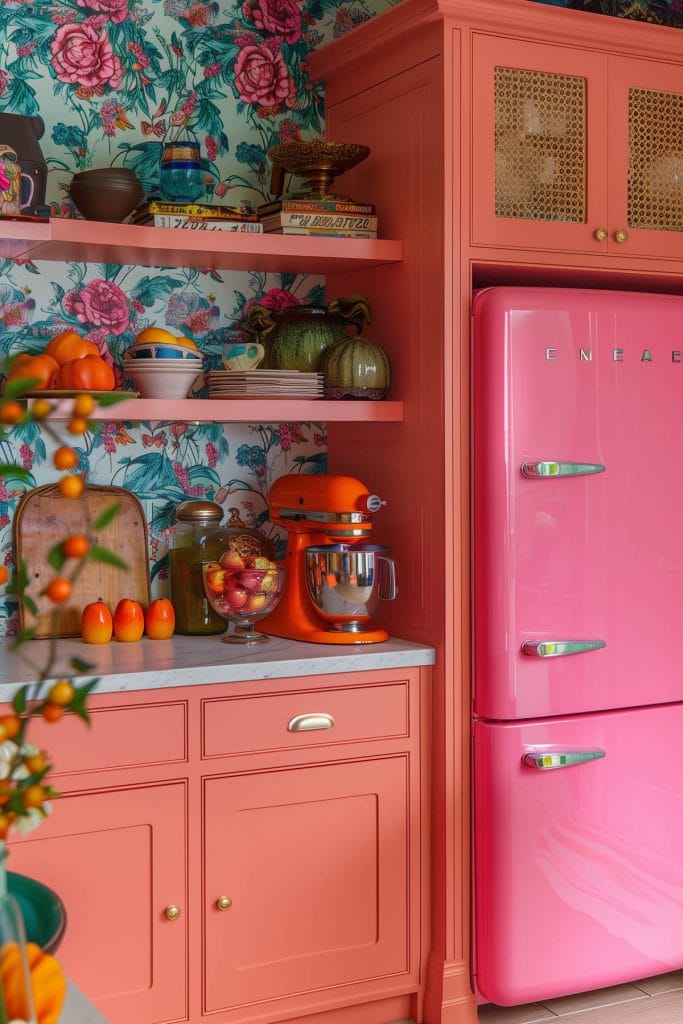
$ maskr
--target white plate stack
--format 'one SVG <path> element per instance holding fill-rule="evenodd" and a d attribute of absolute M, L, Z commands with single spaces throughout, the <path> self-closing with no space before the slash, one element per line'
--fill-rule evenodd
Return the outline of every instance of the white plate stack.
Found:
<path fill-rule="evenodd" d="M 322 373 L 281 370 L 268 370 L 257 369 L 244 371 L 232 370 L 212 371 L 207 374 L 210 398 L 257 398 L 268 397 L 317 399 L 323 397 L 323 377 Z"/>

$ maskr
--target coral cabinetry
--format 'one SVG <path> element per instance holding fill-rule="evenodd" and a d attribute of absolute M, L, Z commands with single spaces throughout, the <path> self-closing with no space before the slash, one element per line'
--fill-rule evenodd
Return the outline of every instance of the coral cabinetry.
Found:
<path fill-rule="evenodd" d="M 472 239 L 474 244 L 633 256 L 680 258 L 683 223 L 683 157 L 680 142 L 680 125 L 683 114 L 683 65 L 670 62 L 628 59 L 589 50 L 477 33 L 473 35 L 473 163 L 478 172 L 473 176 Z"/>
<path fill-rule="evenodd" d="M 58 956 L 68 974 L 113 1024 L 159 1024 L 172 1021 L 276 1022 L 344 1008 L 345 1020 L 367 1024 L 418 1016 L 421 970 L 426 939 L 424 741 L 428 670 L 411 668 L 105 695 L 92 699 L 93 730 L 73 755 L 84 725 L 68 717 L 57 730 L 37 722 L 36 739 L 66 771 L 54 780 L 64 794 L 54 815 L 35 834 L 12 842 L 10 867 L 52 885 L 66 905 L 69 924 Z"/>

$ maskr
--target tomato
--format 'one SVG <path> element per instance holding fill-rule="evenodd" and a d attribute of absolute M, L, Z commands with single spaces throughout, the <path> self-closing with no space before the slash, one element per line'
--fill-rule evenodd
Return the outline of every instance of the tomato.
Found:
<path fill-rule="evenodd" d="M 115 383 L 115 378 L 113 369 L 101 356 L 93 354 L 70 360 L 60 368 L 57 380 L 59 387 L 78 390 L 110 391 L 114 389 Z"/>
<path fill-rule="evenodd" d="M 140 640 L 143 634 L 145 621 L 143 609 L 139 602 L 128 598 L 123 598 L 117 604 L 113 618 L 113 632 L 116 639 L 123 642 L 134 642 Z"/>
<path fill-rule="evenodd" d="M 70 361 L 88 355 L 99 355 L 99 350 L 96 344 L 85 339 L 72 330 L 65 330 L 54 336 L 46 347 L 45 352 L 50 356 L 61 366 Z"/>
<path fill-rule="evenodd" d="M 171 601 L 166 598 L 160 598 L 152 601 L 145 615 L 145 629 L 148 637 L 152 639 L 167 639 L 172 636 L 175 628 L 175 613 Z"/>
<path fill-rule="evenodd" d="M 86 643 L 93 644 L 104 644 L 111 641 L 113 630 L 113 618 L 110 610 L 103 600 L 100 599 L 85 606 L 81 616 L 81 636 Z"/>
<path fill-rule="evenodd" d="M 19 378 L 33 379 L 37 381 L 32 387 L 36 390 L 40 390 L 54 387 L 59 369 L 58 363 L 48 354 L 30 355 L 25 353 L 17 357 L 11 365 L 7 373 L 8 380 Z"/>

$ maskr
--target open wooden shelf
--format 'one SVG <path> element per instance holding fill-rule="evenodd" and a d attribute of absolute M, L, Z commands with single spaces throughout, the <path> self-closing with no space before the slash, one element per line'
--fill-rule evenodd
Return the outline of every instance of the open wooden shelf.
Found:
<path fill-rule="evenodd" d="M 193 267 L 242 271 L 289 272 L 325 275 L 401 261 L 404 250 L 400 241 L 377 239 L 328 238 L 304 235 L 297 236 L 147 227 L 125 224 L 56 218 L 46 223 L 3 221 L 0 227 L 0 258 L 28 258 L 32 260 L 88 262 L 165 267 Z"/>
<path fill-rule="evenodd" d="M 380 401 L 344 400 L 333 401 L 306 399 L 281 399 L 269 397 L 261 399 L 132 399 L 104 408 L 97 408 L 90 418 L 96 420 L 121 421 L 176 421 L 270 423 L 311 421 L 316 422 L 400 422 L 403 418 L 403 403 L 399 401 Z M 71 414 L 71 400 L 65 399 L 56 401 L 56 409 L 50 419 L 68 419 Z M 49 391 L 44 396 L 49 399 Z"/>

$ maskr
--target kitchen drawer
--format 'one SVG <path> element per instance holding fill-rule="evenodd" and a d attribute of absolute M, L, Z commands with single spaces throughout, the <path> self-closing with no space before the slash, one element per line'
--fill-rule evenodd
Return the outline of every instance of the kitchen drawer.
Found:
<path fill-rule="evenodd" d="M 66 714 L 57 727 L 36 718 L 31 725 L 31 742 L 47 750 L 56 767 L 55 774 L 71 774 L 105 770 L 142 767 L 163 763 L 185 761 L 187 756 L 186 706 L 184 702 L 149 705 L 143 704 L 89 709 L 92 722 L 91 728 L 75 715 Z"/>
<path fill-rule="evenodd" d="M 311 690 L 281 694 L 263 694 L 246 697 L 211 699 L 203 700 L 202 719 L 202 754 L 204 758 L 345 743 L 359 741 L 405 737 L 409 735 L 409 688 L 407 678 L 387 683 L 366 686 Z"/>

